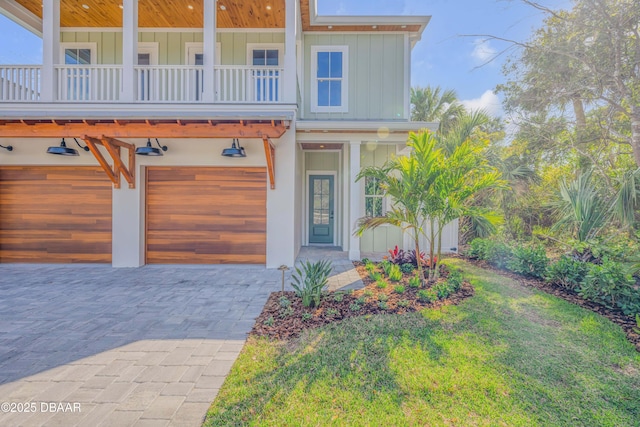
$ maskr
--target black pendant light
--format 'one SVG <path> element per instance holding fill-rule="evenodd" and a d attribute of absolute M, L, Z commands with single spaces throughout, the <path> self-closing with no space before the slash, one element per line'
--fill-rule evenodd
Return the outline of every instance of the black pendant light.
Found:
<path fill-rule="evenodd" d="M 13 151 L 13 146 L 10 145 L 6 146 L 0 145 L 0 148 L 2 148 L 10 152 Z"/>
<path fill-rule="evenodd" d="M 233 140 L 232 147 L 223 149 L 222 154 L 222 156 L 231 157 L 246 157 L 246 154 L 244 148 L 240 146 L 239 140 L 235 137 Z"/>
<path fill-rule="evenodd" d="M 63 138 L 59 146 L 52 146 L 47 149 L 47 153 L 51 154 L 69 156 L 78 156 L 79 154 L 77 150 L 73 148 L 70 148 L 66 146 L 65 138 Z M 77 145 L 82 149 L 89 152 L 89 147 L 85 146 L 84 147 L 80 145 L 76 138 L 74 139 Z"/>
<path fill-rule="evenodd" d="M 163 156 L 163 152 L 167 152 L 168 148 L 167 146 L 162 146 L 159 142 L 157 138 L 155 138 L 156 144 L 157 142 L 158 147 L 153 147 L 149 137 L 146 146 L 142 147 L 138 147 L 135 152 L 137 155 L 152 156 Z"/>

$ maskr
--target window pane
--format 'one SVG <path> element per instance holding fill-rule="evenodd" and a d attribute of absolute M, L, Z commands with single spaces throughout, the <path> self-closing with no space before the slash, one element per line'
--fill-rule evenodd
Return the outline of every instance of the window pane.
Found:
<path fill-rule="evenodd" d="M 201 53 L 196 53 L 195 56 L 195 64 L 193 65 L 203 65 L 203 54 Z"/>
<path fill-rule="evenodd" d="M 330 84 L 330 106 L 341 106 L 342 104 L 341 100 L 342 82 L 340 81 L 331 81 Z"/>
<path fill-rule="evenodd" d="M 79 59 L 78 63 L 81 64 L 90 64 L 91 62 L 91 50 L 89 49 L 79 49 L 79 53 L 78 55 Z"/>
<path fill-rule="evenodd" d="M 326 80 L 322 81 L 321 79 L 319 82 L 318 80 L 318 106 L 329 106 L 329 90 L 330 82 Z"/>
<path fill-rule="evenodd" d="M 331 52 L 330 57 L 330 76 L 333 78 L 342 78 L 342 52 Z"/>
<path fill-rule="evenodd" d="M 139 53 L 138 56 L 138 65 L 150 65 L 150 54 L 148 53 Z"/>
<path fill-rule="evenodd" d="M 256 66 L 262 66 L 266 65 L 266 53 L 264 49 L 260 49 L 262 50 L 253 50 L 253 65 Z"/>
<path fill-rule="evenodd" d="M 329 72 L 329 52 L 318 52 L 317 65 L 318 69 L 317 72 L 317 78 L 325 78 L 330 77 Z"/>
<path fill-rule="evenodd" d="M 271 66 L 278 66 L 278 50 L 267 50 L 266 53 L 266 65 Z"/>
<path fill-rule="evenodd" d="M 78 64 L 78 50 L 76 49 L 65 49 L 65 64 L 74 65 L 74 64 Z"/>

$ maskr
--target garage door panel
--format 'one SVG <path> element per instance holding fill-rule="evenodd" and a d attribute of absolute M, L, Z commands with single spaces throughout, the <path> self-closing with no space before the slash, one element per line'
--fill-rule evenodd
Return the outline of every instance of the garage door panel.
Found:
<path fill-rule="evenodd" d="M 257 263 L 262 264 L 266 262 L 266 170 L 262 168 L 245 168 L 156 167 L 147 169 L 147 263 Z"/>
<path fill-rule="evenodd" d="M 101 169 L 94 167 L 57 167 L 49 166 L 15 167 L 0 167 L 0 262 L 111 262 L 111 244 L 112 216 L 111 212 L 112 186 Z"/>

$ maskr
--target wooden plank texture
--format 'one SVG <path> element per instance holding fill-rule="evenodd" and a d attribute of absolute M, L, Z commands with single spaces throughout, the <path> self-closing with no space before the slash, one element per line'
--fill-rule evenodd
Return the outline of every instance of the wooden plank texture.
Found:
<path fill-rule="evenodd" d="M 75 263 L 111 263 L 112 199 L 111 183 L 100 168 L 94 167 L 2 166 L 0 170 L 0 262 Z"/>
<path fill-rule="evenodd" d="M 218 167 L 150 167 L 146 169 L 147 178 L 146 203 L 146 262 L 150 264 L 232 264 L 239 263 L 264 264 L 266 260 L 266 168 Z"/>

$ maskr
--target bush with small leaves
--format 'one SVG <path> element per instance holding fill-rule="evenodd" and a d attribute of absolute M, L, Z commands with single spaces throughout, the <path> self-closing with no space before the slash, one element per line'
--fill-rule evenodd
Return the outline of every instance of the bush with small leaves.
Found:
<path fill-rule="evenodd" d="M 389 276 L 389 272 L 394 264 L 387 260 L 383 260 L 380 264 L 386 276 Z"/>
<path fill-rule="evenodd" d="M 445 299 L 449 297 L 451 293 L 451 289 L 447 283 L 438 283 L 431 288 L 436 294 L 438 299 Z"/>
<path fill-rule="evenodd" d="M 280 307 L 285 308 L 289 307 L 291 305 L 291 301 L 285 296 L 281 296 L 279 299 L 279 303 Z"/>
<path fill-rule="evenodd" d="M 387 288 L 388 284 L 384 279 L 379 279 L 381 280 L 376 281 L 376 286 L 381 289 Z"/>
<path fill-rule="evenodd" d="M 349 307 L 350 310 L 356 312 L 356 311 L 360 311 L 362 308 L 362 304 L 356 303 L 358 302 L 353 302 Z"/>
<path fill-rule="evenodd" d="M 382 293 L 378 294 L 378 301 L 388 301 L 388 297 L 389 298 L 386 294 Z"/>
<path fill-rule="evenodd" d="M 270 316 L 269 318 L 264 321 L 264 325 L 269 326 L 269 327 L 273 326 L 275 322 L 273 316 Z"/>
<path fill-rule="evenodd" d="M 410 263 L 405 263 L 400 266 L 402 273 L 407 274 L 411 274 L 415 269 L 414 265 Z"/>
<path fill-rule="evenodd" d="M 333 300 L 336 302 L 342 302 L 344 297 L 344 294 L 341 292 L 336 292 L 334 295 Z"/>
<path fill-rule="evenodd" d="M 607 259 L 604 259 L 601 265 L 591 264 L 590 269 L 585 278 L 584 282 L 580 288 L 579 295 L 583 298 L 603 305 L 612 308 L 617 307 L 626 315 L 634 315 L 640 313 L 640 290 L 633 275 L 634 267 Z"/>
<path fill-rule="evenodd" d="M 376 270 L 376 265 L 370 262 L 366 264 L 365 265 L 365 269 L 370 273 Z"/>
<path fill-rule="evenodd" d="M 545 248 L 541 246 L 518 246 L 513 249 L 511 258 L 506 263 L 506 268 L 518 274 L 534 278 L 544 278 L 548 265 L 548 260 Z"/>
<path fill-rule="evenodd" d="M 446 282 L 453 292 L 456 292 L 461 289 L 463 281 L 462 274 L 458 271 L 452 271 L 447 278 Z"/>
<path fill-rule="evenodd" d="M 292 307 L 290 306 L 287 307 L 280 311 L 280 315 L 279 313 L 280 318 L 285 318 L 290 316 L 293 315 L 294 311 Z"/>
<path fill-rule="evenodd" d="M 302 320 L 304 321 L 308 321 L 312 319 L 313 317 L 313 315 L 311 313 L 305 312 L 302 315 Z"/>
<path fill-rule="evenodd" d="M 406 299 L 402 299 L 397 302 L 397 306 L 400 307 L 405 308 L 409 306 L 410 304 L 410 302 Z"/>
<path fill-rule="evenodd" d="M 370 259 L 365 257 L 366 258 L 362 258 L 361 262 L 366 265 L 367 264 L 371 263 L 371 260 Z"/>
<path fill-rule="evenodd" d="M 364 296 L 360 296 L 362 297 L 357 298 L 355 302 L 360 305 L 364 305 L 366 303 L 366 299 L 367 297 L 363 295 Z M 369 295 L 371 296 L 374 294 L 372 293 Z"/>
<path fill-rule="evenodd" d="M 382 310 L 386 310 L 388 309 L 388 305 L 386 301 L 381 301 L 378 303 L 378 307 Z"/>
<path fill-rule="evenodd" d="M 546 280 L 551 283 L 572 291 L 577 291 L 582 284 L 586 275 L 590 268 L 590 263 L 580 261 L 566 255 L 562 255 L 557 261 L 549 265 L 546 276 Z"/>
<path fill-rule="evenodd" d="M 425 290 L 427 289 L 422 289 L 417 292 L 417 296 L 419 301 L 427 303 L 433 302 L 437 300 L 437 296 L 431 289 Z"/>
<path fill-rule="evenodd" d="M 327 316 L 332 317 L 336 317 L 338 314 L 339 316 L 339 311 L 337 309 L 333 308 L 328 308 L 326 312 Z"/>
<path fill-rule="evenodd" d="M 412 288 L 416 289 L 421 287 L 421 281 L 418 275 L 414 276 L 409 279 L 409 287 Z"/>
<path fill-rule="evenodd" d="M 398 282 L 402 279 L 403 275 L 403 274 L 401 270 L 399 265 L 393 264 L 391 268 L 389 269 L 388 276 L 390 280 L 394 282 Z"/>
<path fill-rule="evenodd" d="M 373 291 L 369 289 L 365 289 L 363 293 L 362 297 L 369 298 L 373 296 L 374 295 Z"/>
<path fill-rule="evenodd" d="M 402 285 L 396 285 L 394 288 L 394 292 L 398 294 L 403 294 L 405 291 L 405 287 Z"/>

